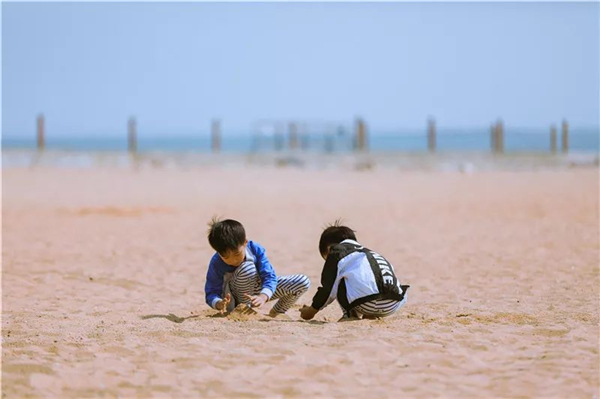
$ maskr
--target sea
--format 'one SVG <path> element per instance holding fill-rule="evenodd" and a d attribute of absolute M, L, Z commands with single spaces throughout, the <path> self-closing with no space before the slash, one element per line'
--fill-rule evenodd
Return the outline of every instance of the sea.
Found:
<path fill-rule="evenodd" d="M 190 134 L 183 135 L 170 132 L 162 134 L 144 135 L 141 131 L 137 137 L 137 152 L 211 152 L 211 140 L 208 132 L 200 132 L 196 135 Z M 105 135 L 84 136 L 53 134 L 48 134 L 45 141 L 45 148 L 51 150 L 78 151 L 126 151 L 128 147 L 126 134 L 119 135 L 108 131 Z M 370 151 L 401 152 L 419 153 L 428 151 L 426 132 L 420 130 L 401 130 L 397 131 L 375 131 L 368 134 L 367 147 Z M 480 129 L 439 129 L 436 138 L 436 151 L 467 152 L 489 152 L 491 148 L 490 128 Z M 248 132 L 231 132 L 223 131 L 221 139 L 221 152 L 235 153 L 268 152 L 289 149 L 290 145 L 287 136 L 259 135 Z M 505 152 L 550 152 L 551 147 L 549 129 L 506 129 L 505 134 Z M 299 149 L 314 152 L 335 152 L 340 153 L 351 152 L 356 148 L 353 135 L 343 132 L 332 134 L 322 134 L 300 135 L 297 144 Z M 572 128 L 569 133 L 569 152 L 599 153 L 600 128 Z M 2 151 L 36 149 L 35 134 L 25 135 L 13 135 L 6 131 L 2 138 Z M 559 129 L 556 140 L 557 150 L 561 151 L 562 137 Z"/>

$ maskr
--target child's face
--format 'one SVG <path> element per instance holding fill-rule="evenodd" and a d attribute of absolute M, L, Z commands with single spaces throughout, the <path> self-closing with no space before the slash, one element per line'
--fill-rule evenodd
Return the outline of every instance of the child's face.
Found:
<path fill-rule="evenodd" d="M 246 248 L 247 241 L 236 250 L 232 251 L 228 251 L 227 253 L 223 254 L 218 253 L 222 260 L 228 265 L 235 267 L 240 266 L 243 261 L 245 260 Z"/>

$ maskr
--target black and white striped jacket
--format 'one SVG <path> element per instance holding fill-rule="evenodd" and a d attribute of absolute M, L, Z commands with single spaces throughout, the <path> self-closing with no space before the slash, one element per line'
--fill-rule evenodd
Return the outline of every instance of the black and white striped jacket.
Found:
<path fill-rule="evenodd" d="M 349 311 L 356 306 L 372 300 L 381 299 L 394 299 L 400 301 L 404 298 L 405 293 L 409 286 L 401 284 L 396 276 L 392 265 L 382 256 L 364 247 L 357 242 L 349 239 L 331 247 L 324 266 L 321 277 L 321 285 L 313 298 L 312 307 L 318 310 L 323 309 L 337 298 L 343 308 Z"/>

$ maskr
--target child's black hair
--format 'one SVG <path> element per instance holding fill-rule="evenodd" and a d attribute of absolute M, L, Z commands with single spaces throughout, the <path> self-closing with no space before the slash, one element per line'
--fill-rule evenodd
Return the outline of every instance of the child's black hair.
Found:
<path fill-rule="evenodd" d="M 341 225 L 341 220 L 336 220 L 334 223 L 325 228 L 321 235 L 319 243 L 319 250 L 321 255 L 324 255 L 328 250 L 331 245 L 338 244 L 347 239 L 356 240 L 355 231 L 350 228 L 346 226 Z"/>
<path fill-rule="evenodd" d="M 246 234 L 243 225 L 238 221 L 229 219 L 223 220 L 218 220 L 217 218 L 213 218 L 209 224 L 208 241 L 212 248 L 221 255 L 225 255 L 230 251 L 237 251 L 246 241 Z"/>

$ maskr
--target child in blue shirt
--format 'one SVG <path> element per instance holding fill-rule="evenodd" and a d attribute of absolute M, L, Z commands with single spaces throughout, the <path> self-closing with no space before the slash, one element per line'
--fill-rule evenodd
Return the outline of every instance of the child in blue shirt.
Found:
<path fill-rule="evenodd" d="M 213 220 L 209 225 L 208 239 L 211 246 L 216 252 L 211 259 L 209 264 L 205 287 L 206 303 L 213 308 L 223 313 L 231 311 L 238 304 L 242 303 L 254 307 L 260 307 L 270 300 L 279 299 L 268 314 L 273 317 L 285 313 L 310 287 L 309 277 L 300 274 L 277 277 L 273 267 L 266 255 L 265 250 L 260 244 L 247 240 L 245 230 L 242 224 L 234 220 L 228 219 L 223 221 Z"/>

